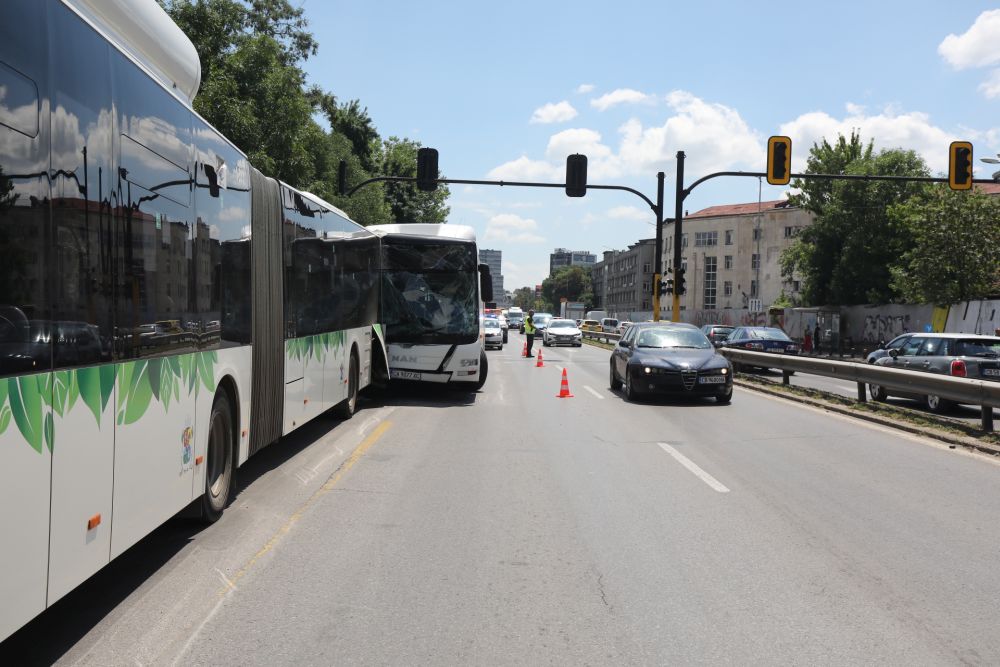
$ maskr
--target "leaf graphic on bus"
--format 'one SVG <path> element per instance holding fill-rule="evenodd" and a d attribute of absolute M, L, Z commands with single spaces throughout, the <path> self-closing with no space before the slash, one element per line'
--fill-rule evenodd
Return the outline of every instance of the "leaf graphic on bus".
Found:
<path fill-rule="evenodd" d="M 100 388 L 101 410 L 103 411 L 106 407 L 113 390 L 117 374 L 117 366 L 114 364 L 108 364 L 100 367 Z"/>
<path fill-rule="evenodd" d="M 214 371 L 211 359 L 211 353 L 198 353 L 198 371 L 205 388 L 210 392 L 214 392 L 215 388 Z"/>
<path fill-rule="evenodd" d="M 148 408 L 153 395 L 150 383 L 149 364 L 145 362 L 137 362 L 136 367 L 131 379 L 131 384 L 125 406 L 123 424 L 130 424 L 139 420 Z"/>
<path fill-rule="evenodd" d="M 2 407 L 6 401 L 8 394 L 8 384 L 9 380 L 4 379 L 0 379 L 0 407 Z"/>
<path fill-rule="evenodd" d="M 122 364 L 117 378 L 118 384 L 117 403 L 118 423 L 121 424 L 124 417 L 124 408 L 131 386 L 131 382 L 135 369 L 135 362 L 128 362 Z"/>
<path fill-rule="evenodd" d="M 69 391 L 68 393 L 66 410 L 67 412 L 72 409 L 78 399 L 80 394 L 78 376 L 78 372 L 72 371 L 68 373 L 69 377 Z"/>
<path fill-rule="evenodd" d="M 64 413 L 69 393 L 70 375 L 70 371 L 57 371 L 54 375 L 54 381 L 52 384 L 52 407 L 57 414 L 62 417 Z"/>
<path fill-rule="evenodd" d="M 54 438 L 54 422 L 53 413 L 50 411 L 46 413 L 44 423 L 44 437 L 46 446 L 51 454 L 53 450 Z"/>
<path fill-rule="evenodd" d="M 9 406 L 3 405 L 0 409 L 0 434 L 2 434 L 7 428 L 10 422 L 12 414 Z M 4 381 L 3 384 L 7 384 Z"/>
<path fill-rule="evenodd" d="M 166 411 L 169 411 L 169 406 L 173 396 L 174 391 L 173 384 L 177 381 L 167 366 L 166 372 L 162 373 L 160 381 L 161 385 L 158 393 L 159 399 L 163 404 Z"/>
<path fill-rule="evenodd" d="M 52 373 L 45 373 L 37 376 L 37 387 L 43 404 L 47 407 L 52 408 Z"/>
<path fill-rule="evenodd" d="M 94 415 L 99 426 L 102 410 L 100 369 L 96 367 L 89 368 L 83 368 L 76 371 L 77 380 L 80 394 L 84 402 Z"/>
<path fill-rule="evenodd" d="M 42 448 L 42 401 L 38 389 L 38 379 L 35 375 L 15 379 L 11 378 L 9 382 L 9 398 L 14 420 L 23 436 L 31 447 L 41 454 Z"/>
<path fill-rule="evenodd" d="M 153 397 L 159 400 L 160 396 L 161 382 L 161 373 L 163 358 L 157 358 L 155 359 L 150 359 L 147 364 L 147 371 L 149 376 L 148 380 Z"/>
<path fill-rule="evenodd" d="M 181 371 L 180 358 L 177 356 L 168 357 L 168 362 L 172 372 L 175 377 L 181 377 Z"/>

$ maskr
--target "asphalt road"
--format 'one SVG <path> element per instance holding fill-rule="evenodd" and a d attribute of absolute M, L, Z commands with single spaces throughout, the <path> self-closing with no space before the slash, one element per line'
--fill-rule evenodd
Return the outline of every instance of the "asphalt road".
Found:
<path fill-rule="evenodd" d="M 1000 467 L 993 460 L 739 388 L 728 407 L 711 401 L 629 403 L 608 389 L 608 351 L 593 348 L 544 350 L 545 368 L 519 357 L 521 337 L 514 333 L 504 350 L 490 353 L 491 373 L 485 390 L 473 396 L 448 391 L 406 390 L 367 400 L 351 422 L 322 421 L 300 436 L 267 450 L 247 464 L 238 498 L 219 523 L 203 530 L 176 518 L 0 648 L 0 663 L 29 651 L 29 663 L 226 665 L 341 664 L 967 664 L 1000 664 L 996 613 L 1000 590 Z M 566 367 L 573 398 L 558 399 L 561 369 Z"/>

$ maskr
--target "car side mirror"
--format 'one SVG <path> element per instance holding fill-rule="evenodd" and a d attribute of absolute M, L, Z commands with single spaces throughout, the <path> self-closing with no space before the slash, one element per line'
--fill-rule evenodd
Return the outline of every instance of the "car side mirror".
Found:
<path fill-rule="evenodd" d="M 618 344 L 619 346 L 620 347 L 629 348 L 631 347 L 629 342 L 624 340 L 620 340 Z"/>
<path fill-rule="evenodd" d="M 898 357 L 899 353 L 898 349 L 893 348 L 888 350 L 888 353 L 890 357 L 894 359 Z"/>

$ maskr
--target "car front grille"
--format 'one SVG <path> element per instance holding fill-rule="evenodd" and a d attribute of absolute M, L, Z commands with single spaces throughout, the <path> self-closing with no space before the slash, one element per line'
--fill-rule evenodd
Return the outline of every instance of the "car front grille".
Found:
<path fill-rule="evenodd" d="M 698 373 L 694 370 L 685 370 L 680 372 L 684 388 L 687 390 L 693 389 L 697 382 Z"/>

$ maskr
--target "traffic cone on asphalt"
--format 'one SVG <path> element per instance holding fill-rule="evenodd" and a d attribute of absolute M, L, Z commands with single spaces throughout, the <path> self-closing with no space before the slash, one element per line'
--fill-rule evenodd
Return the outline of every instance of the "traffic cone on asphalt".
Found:
<path fill-rule="evenodd" d="M 537 367 L 544 367 L 543 358 L 541 349 L 539 349 L 537 357 L 536 366 Z"/>
<path fill-rule="evenodd" d="M 559 398 L 565 398 L 574 397 L 570 392 L 568 382 L 567 372 L 565 367 L 562 372 L 561 388 L 559 394 L 556 396 Z"/>
<path fill-rule="evenodd" d="M 522 357 L 526 357 L 528 356 L 527 351 L 527 341 L 525 341 L 522 350 Z"/>

